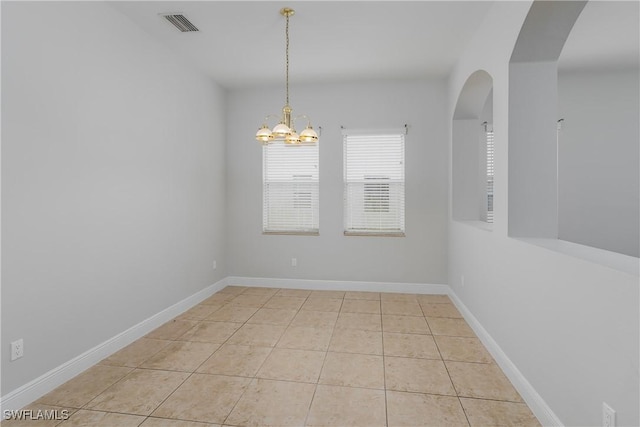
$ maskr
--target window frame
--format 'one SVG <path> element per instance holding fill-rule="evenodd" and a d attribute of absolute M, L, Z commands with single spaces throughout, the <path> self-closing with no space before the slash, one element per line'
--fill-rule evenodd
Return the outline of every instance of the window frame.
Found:
<path fill-rule="evenodd" d="M 405 215 L 406 211 L 406 156 L 406 128 L 404 129 L 374 130 L 351 130 L 343 129 L 343 235 L 348 236 L 406 237 Z M 398 143 L 398 152 L 392 153 L 383 160 L 375 159 L 375 155 L 368 158 L 358 157 L 349 148 L 349 144 L 358 144 L 359 150 L 375 150 L 375 144 L 386 142 L 391 144 Z M 370 227 L 372 220 L 367 218 L 375 217 L 378 213 L 378 222 L 393 225 L 388 228 L 381 228 Z M 358 190 L 362 192 L 361 208 L 355 211 L 359 205 L 351 199 Z M 363 169 L 362 162 L 368 163 L 364 170 L 359 170 L 355 179 L 353 170 Z M 399 161 L 399 166 L 392 165 L 388 160 Z M 366 141 L 367 137 L 371 137 L 371 141 Z M 386 213 L 387 219 L 383 218 Z"/>
<path fill-rule="evenodd" d="M 263 175 L 262 179 L 263 191 L 262 235 L 304 235 L 315 236 L 319 235 L 319 144 L 302 144 L 292 145 L 281 142 L 274 142 L 263 146 Z M 310 150 L 316 149 L 310 153 L 302 153 L 305 157 L 282 158 L 282 153 L 294 153 L 298 150 Z M 300 222 L 301 218 L 296 212 L 307 210 L 302 214 L 309 215 L 309 219 Z M 278 209 L 290 210 L 289 216 L 276 213 Z M 273 189 L 279 184 L 284 188 Z"/>

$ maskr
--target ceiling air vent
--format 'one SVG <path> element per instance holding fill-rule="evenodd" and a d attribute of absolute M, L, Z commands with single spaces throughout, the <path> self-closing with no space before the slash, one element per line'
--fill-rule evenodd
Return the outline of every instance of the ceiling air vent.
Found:
<path fill-rule="evenodd" d="M 163 14 L 161 16 L 178 29 L 182 32 L 196 32 L 200 30 L 183 15 L 181 14 Z"/>

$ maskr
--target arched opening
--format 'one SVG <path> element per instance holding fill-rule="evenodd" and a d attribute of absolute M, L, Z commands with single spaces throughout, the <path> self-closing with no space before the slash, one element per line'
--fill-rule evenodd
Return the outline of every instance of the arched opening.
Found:
<path fill-rule="evenodd" d="M 511 57 L 509 68 L 509 97 L 508 180 L 508 233 L 512 236 L 556 239 L 558 235 L 557 143 L 558 100 L 557 95 L 557 61 L 566 40 L 575 22 L 585 5 L 586 1 L 560 2 L 534 1 L 522 27 Z"/>
<path fill-rule="evenodd" d="M 634 2 L 557 2 L 535 1 L 530 9 L 515 46 L 510 62 L 509 89 L 509 236 L 558 239 L 638 257 L 640 250 L 638 219 L 640 212 L 640 172 L 638 132 L 639 125 L 638 20 L 638 4 Z M 630 40 L 632 44 L 625 49 L 615 42 L 616 34 L 623 40 Z"/>
<path fill-rule="evenodd" d="M 469 221 L 481 221 L 490 224 L 493 220 L 493 112 L 493 79 L 485 70 L 478 70 L 469 76 L 462 89 L 457 101 L 452 123 L 452 215 L 454 220 Z"/>

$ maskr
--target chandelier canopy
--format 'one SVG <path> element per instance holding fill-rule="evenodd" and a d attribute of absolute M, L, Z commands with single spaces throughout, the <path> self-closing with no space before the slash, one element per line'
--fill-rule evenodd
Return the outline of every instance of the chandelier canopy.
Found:
<path fill-rule="evenodd" d="M 274 141 L 283 141 L 287 144 L 295 145 L 304 144 L 313 144 L 318 142 L 318 136 L 312 127 L 309 118 L 305 115 L 298 116 L 293 119 L 291 114 L 293 110 L 289 104 L 289 18 L 296 13 L 293 9 L 286 7 L 280 10 L 280 14 L 285 17 L 286 21 L 285 34 L 285 80 L 286 94 L 285 105 L 282 109 L 282 113 L 279 117 L 279 123 L 271 129 L 267 124 L 269 118 L 278 117 L 277 115 L 269 115 L 265 117 L 265 121 L 256 134 L 256 139 L 264 145 L 268 144 Z M 295 120 L 302 118 L 307 120 L 306 128 L 298 135 L 295 129 Z"/>

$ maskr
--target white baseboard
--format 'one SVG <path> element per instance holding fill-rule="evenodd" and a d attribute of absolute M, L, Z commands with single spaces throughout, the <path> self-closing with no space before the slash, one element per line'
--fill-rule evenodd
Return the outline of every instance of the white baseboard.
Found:
<path fill-rule="evenodd" d="M 260 287 L 274 287 L 290 289 L 323 290 L 352 291 L 365 291 L 399 293 L 432 294 L 447 294 L 451 291 L 448 285 L 440 284 L 405 283 L 383 282 L 345 281 L 305 279 L 289 279 L 267 278 L 243 277 L 230 276 L 226 279 L 228 285 Z"/>
<path fill-rule="evenodd" d="M 476 334 L 480 340 L 491 354 L 499 366 L 514 386 L 540 423 L 545 426 L 556 426 L 561 427 L 564 425 L 543 399 L 509 358 L 490 335 L 450 288 L 449 296 Z"/>
<path fill-rule="evenodd" d="M 0 414 L 6 410 L 18 410 L 41 397 L 127 345 L 133 342 L 207 298 L 227 285 L 226 278 L 186 298 L 107 340 L 22 386 L 0 397 Z"/>

